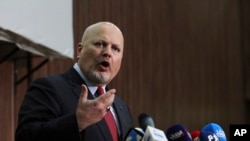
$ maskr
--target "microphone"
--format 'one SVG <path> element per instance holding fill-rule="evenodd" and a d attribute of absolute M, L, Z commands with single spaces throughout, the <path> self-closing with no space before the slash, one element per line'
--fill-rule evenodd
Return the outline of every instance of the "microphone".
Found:
<path fill-rule="evenodd" d="M 148 126 L 155 127 L 155 125 L 152 117 L 145 113 L 141 113 L 138 117 L 139 126 L 144 130 L 142 131 L 145 131 L 147 127 Z"/>
<path fill-rule="evenodd" d="M 206 125 L 202 128 L 201 132 L 202 131 L 206 131 L 214 133 L 219 139 L 219 141 L 227 141 L 225 133 L 221 126 L 215 123 L 210 123 Z"/>
<path fill-rule="evenodd" d="M 196 130 L 192 132 L 191 135 L 193 141 L 196 141 L 196 138 L 197 140 L 200 133 L 200 131 L 198 130 Z"/>
<path fill-rule="evenodd" d="M 170 141 L 192 141 L 191 135 L 190 134 L 185 127 L 180 124 L 175 124 L 177 125 L 174 125 L 167 129 L 165 133 L 167 137 L 169 140 Z"/>
<path fill-rule="evenodd" d="M 141 141 L 142 137 L 143 139 L 144 134 L 143 130 L 140 128 L 131 128 L 127 135 L 125 139 L 125 141 Z"/>
<path fill-rule="evenodd" d="M 198 135 L 198 139 L 193 140 L 195 141 L 220 141 L 217 136 L 213 133 L 208 131 L 201 131 L 199 137 Z"/>
<path fill-rule="evenodd" d="M 168 140 L 165 135 L 163 131 L 159 129 L 153 128 L 155 127 L 147 126 L 145 133 L 143 137 L 142 141 L 168 141 Z"/>

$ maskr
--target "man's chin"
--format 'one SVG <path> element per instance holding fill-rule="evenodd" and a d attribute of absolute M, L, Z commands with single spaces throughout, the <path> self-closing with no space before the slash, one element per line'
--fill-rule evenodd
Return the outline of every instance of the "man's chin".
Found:
<path fill-rule="evenodd" d="M 105 84 L 109 82 L 110 78 L 110 74 L 109 74 L 106 72 L 94 72 L 90 73 L 90 78 L 94 81 L 100 83 L 104 83 L 102 84 L 106 83 Z"/>

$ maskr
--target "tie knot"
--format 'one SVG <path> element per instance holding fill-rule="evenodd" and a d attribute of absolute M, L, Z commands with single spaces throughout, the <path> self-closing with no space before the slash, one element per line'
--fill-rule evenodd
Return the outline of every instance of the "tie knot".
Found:
<path fill-rule="evenodd" d="M 103 87 L 99 86 L 98 85 L 97 93 L 99 97 L 101 95 L 104 94 L 104 90 Z"/>

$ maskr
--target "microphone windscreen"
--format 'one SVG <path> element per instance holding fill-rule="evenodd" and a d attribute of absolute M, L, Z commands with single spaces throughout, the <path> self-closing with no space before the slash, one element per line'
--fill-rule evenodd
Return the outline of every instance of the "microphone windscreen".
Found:
<path fill-rule="evenodd" d="M 198 137 L 198 141 L 220 141 L 217 136 L 213 133 L 208 131 L 201 131 L 199 136 Z"/>
<path fill-rule="evenodd" d="M 142 137 L 143 139 L 144 133 L 142 129 L 137 127 L 138 128 L 131 128 L 126 137 L 125 141 L 141 141 Z"/>
<path fill-rule="evenodd" d="M 198 138 L 198 137 L 200 133 L 200 131 L 198 130 L 196 130 L 192 132 L 191 135 L 191 136 L 193 140 L 197 138 Z"/>
<path fill-rule="evenodd" d="M 190 134 L 185 127 L 180 124 L 175 124 L 177 125 L 174 125 L 167 129 L 165 133 L 169 141 L 192 141 L 191 135 Z"/>
<path fill-rule="evenodd" d="M 219 139 L 219 141 L 227 141 L 227 139 L 224 131 L 221 126 L 215 123 L 210 123 L 206 125 L 202 128 L 201 132 L 202 131 L 206 131 L 214 133 Z"/>
<path fill-rule="evenodd" d="M 139 126 L 144 130 L 142 131 L 145 131 L 147 127 L 148 126 L 155 127 L 154 121 L 153 121 L 152 117 L 145 113 L 141 113 L 138 117 Z"/>

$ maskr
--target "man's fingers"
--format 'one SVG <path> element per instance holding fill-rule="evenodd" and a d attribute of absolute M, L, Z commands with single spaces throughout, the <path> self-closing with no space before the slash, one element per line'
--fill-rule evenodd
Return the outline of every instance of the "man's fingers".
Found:
<path fill-rule="evenodd" d="M 106 97 L 108 97 L 114 95 L 116 93 L 116 89 L 110 89 L 110 90 L 106 92 Z"/>
<path fill-rule="evenodd" d="M 89 110 L 93 112 L 100 110 L 105 109 L 106 112 L 106 109 L 112 105 L 114 101 L 116 91 L 115 89 L 111 89 L 104 94 L 100 95 L 97 99 L 92 100 L 88 100 L 87 98 L 88 94 L 88 90 L 86 86 L 86 85 L 83 84 L 82 86 L 82 90 L 80 95 L 79 102 L 81 106 L 80 107 L 84 108 L 89 111 Z M 83 106 L 84 105 L 86 106 Z M 90 110 L 91 109 L 93 110 Z"/>
<path fill-rule="evenodd" d="M 108 91 L 104 94 L 100 96 L 99 96 L 98 100 L 102 102 L 106 107 L 111 106 L 114 100 L 116 90 L 114 89 L 112 89 Z"/>

